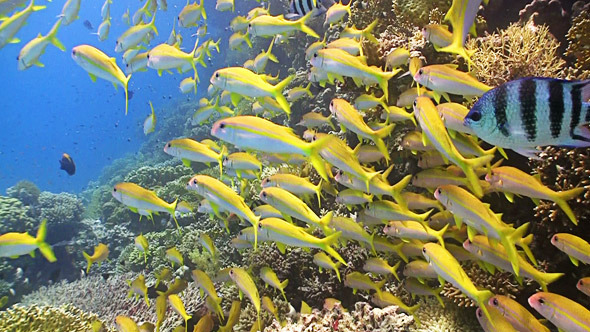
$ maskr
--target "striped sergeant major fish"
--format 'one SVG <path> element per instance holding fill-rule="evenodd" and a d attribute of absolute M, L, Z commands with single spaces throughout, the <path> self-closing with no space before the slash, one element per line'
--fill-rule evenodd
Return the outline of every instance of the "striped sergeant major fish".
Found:
<path fill-rule="evenodd" d="M 319 16 L 325 13 L 329 7 L 330 7 L 335 3 L 334 0 L 290 0 L 289 11 L 285 16 L 286 19 L 293 20 L 298 19 L 302 17 L 311 12 L 313 12 L 312 16 L 314 17 Z"/>
<path fill-rule="evenodd" d="M 590 122 L 590 80 L 580 81 L 572 81 L 549 78 L 529 77 L 505 83 L 485 93 L 474 105 L 464 119 L 464 125 L 472 129 L 475 135 L 487 142 L 499 147 L 511 149 L 518 153 L 528 157 L 536 157 L 536 146 L 590 147 L 590 130 L 588 126 Z"/>

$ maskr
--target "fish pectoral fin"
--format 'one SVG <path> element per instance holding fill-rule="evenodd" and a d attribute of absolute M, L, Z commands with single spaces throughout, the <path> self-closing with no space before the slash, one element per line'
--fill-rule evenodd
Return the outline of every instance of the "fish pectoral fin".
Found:
<path fill-rule="evenodd" d="M 232 102 L 233 106 L 237 106 L 240 101 L 241 101 L 242 97 L 240 94 L 235 93 L 231 93 L 230 97 Z"/>
<path fill-rule="evenodd" d="M 491 274 L 495 274 L 496 268 L 495 266 L 489 263 L 485 262 L 484 261 L 484 266 L 487 271 Z"/>
<path fill-rule="evenodd" d="M 134 207 L 128 207 L 132 212 L 137 213 L 138 213 L 138 209 Z"/>
<path fill-rule="evenodd" d="M 191 167 L 191 161 L 185 158 L 183 158 L 182 161 L 183 164 L 188 167 Z"/>
<path fill-rule="evenodd" d="M 579 266 L 579 260 L 576 258 L 572 256 L 569 256 L 569 257 L 571 261 L 575 266 Z"/>
<path fill-rule="evenodd" d="M 90 73 L 89 74 L 89 75 L 93 83 L 95 83 L 97 79 L 97 78 L 94 74 Z"/>
<path fill-rule="evenodd" d="M 473 239 L 477 233 L 477 232 L 473 227 L 467 226 L 468 239 L 471 241 L 473 241 Z"/>
<path fill-rule="evenodd" d="M 239 289 L 239 299 L 242 300 L 243 300 L 243 291 L 242 293 L 241 289 Z"/>
<path fill-rule="evenodd" d="M 444 285 L 446 281 L 440 276 L 438 276 L 438 279 L 440 286 L 444 286 Z"/>
<path fill-rule="evenodd" d="M 277 248 L 278 248 L 280 253 L 284 255 L 286 251 L 286 245 L 282 243 L 276 242 Z"/>
<path fill-rule="evenodd" d="M 32 258 L 35 258 L 35 250 L 34 250 L 29 253 Z"/>
<path fill-rule="evenodd" d="M 514 203 L 514 194 L 508 192 L 504 192 L 504 195 L 506 198 L 510 203 Z"/>
<path fill-rule="evenodd" d="M 118 91 L 118 88 L 117 84 L 113 82 L 114 83 L 112 83 L 116 91 Z"/>
<path fill-rule="evenodd" d="M 13 44 L 20 43 L 21 40 L 18 38 L 15 37 L 11 39 L 8 42 L 8 43 Z"/>
<path fill-rule="evenodd" d="M 38 60 L 33 64 L 39 67 L 45 67 L 45 65 Z"/>
<path fill-rule="evenodd" d="M 463 223 L 461 218 L 456 215 L 453 215 L 454 220 L 456 225 L 459 229 L 461 228 Z"/>

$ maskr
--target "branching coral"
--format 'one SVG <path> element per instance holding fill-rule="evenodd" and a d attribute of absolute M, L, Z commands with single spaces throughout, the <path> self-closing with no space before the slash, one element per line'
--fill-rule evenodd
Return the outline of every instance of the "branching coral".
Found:
<path fill-rule="evenodd" d="M 40 189 L 32 182 L 27 180 L 22 180 L 13 186 L 6 189 L 7 196 L 20 200 L 23 204 L 28 206 L 37 204 L 39 197 L 41 193 Z"/>
<path fill-rule="evenodd" d="M 288 332 L 300 332 L 304 331 L 325 332 L 337 331 L 378 332 L 399 332 L 406 331 L 413 321 L 412 317 L 400 312 L 396 306 L 390 306 L 382 309 L 374 308 L 366 302 L 357 302 L 354 306 L 354 310 L 348 311 L 344 310 L 338 302 L 331 310 L 316 310 L 311 314 L 302 314 L 297 322 L 289 322 L 284 328 L 276 321 L 264 330 L 267 332 L 273 331 Z"/>
<path fill-rule="evenodd" d="M 547 26 L 536 26 L 530 23 L 525 25 L 512 24 L 507 28 L 487 36 L 469 40 L 466 48 L 475 50 L 472 60 L 474 64 L 472 68 L 480 81 L 492 86 L 496 86 L 511 80 L 526 76 L 558 77 L 565 63 L 559 56 L 557 52 L 560 43 L 550 34 Z"/>
<path fill-rule="evenodd" d="M 574 19 L 571 27 L 567 34 L 567 38 L 569 42 L 569 45 L 566 52 L 566 55 L 574 57 L 576 60 L 576 68 L 584 70 L 590 70 L 590 43 L 587 41 L 590 40 L 590 11 L 584 11 Z"/>
<path fill-rule="evenodd" d="M 91 276 L 72 282 L 63 282 L 47 287 L 42 287 L 38 290 L 24 297 L 22 303 L 24 305 L 42 305 L 57 306 L 69 304 L 86 312 L 97 315 L 99 319 L 111 325 L 117 315 L 125 315 L 131 317 L 137 322 L 145 321 L 156 322 L 157 318 L 154 305 L 148 308 L 143 298 L 127 297 L 129 287 L 126 281 L 135 279 L 138 275 L 131 274 L 113 275 L 106 280 L 101 276 Z M 180 295 L 189 314 L 198 310 L 204 304 L 194 283 L 189 283 L 189 287 Z M 165 321 L 162 327 L 162 331 L 168 331 L 184 322 L 181 317 L 173 313 L 172 309 L 168 307 Z"/>
<path fill-rule="evenodd" d="M 0 330 L 7 332 L 20 332 L 24 331 L 33 332 L 83 332 L 92 331 L 92 323 L 98 320 L 97 316 L 83 311 L 70 304 L 66 304 L 58 307 L 32 304 L 27 306 L 16 305 L 7 310 L 0 313 Z M 106 327 L 103 331 L 107 332 L 116 331 L 113 328 Z"/>

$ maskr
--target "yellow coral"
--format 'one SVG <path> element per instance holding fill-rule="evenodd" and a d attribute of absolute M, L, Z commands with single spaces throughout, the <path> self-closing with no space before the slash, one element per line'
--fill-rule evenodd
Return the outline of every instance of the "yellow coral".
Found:
<path fill-rule="evenodd" d="M 536 26 L 531 23 L 523 26 L 516 24 L 511 25 L 507 28 L 487 36 L 469 40 L 466 48 L 475 50 L 472 60 L 474 64 L 472 68 L 479 80 L 491 86 L 496 86 L 511 80 L 528 76 L 557 77 L 564 66 L 564 60 L 559 57 L 558 52 L 559 42 L 552 36 L 546 26 Z"/>
<path fill-rule="evenodd" d="M 576 58 L 576 67 L 585 70 L 590 70 L 590 45 L 587 40 L 590 40 L 590 13 L 586 11 L 583 12 L 573 20 L 572 25 L 567 35 L 567 38 L 570 42 L 566 52 L 566 56 L 572 56 Z"/>
<path fill-rule="evenodd" d="M 16 305 L 5 311 L 0 313 L 0 331 L 11 332 L 19 332 L 23 331 L 34 332 L 83 332 L 92 331 L 92 323 L 97 320 L 97 316 L 92 314 L 87 313 L 71 305 L 67 304 L 59 307 L 38 305 L 34 305 L 26 306 Z M 113 331 L 105 327 L 105 332 Z"/>

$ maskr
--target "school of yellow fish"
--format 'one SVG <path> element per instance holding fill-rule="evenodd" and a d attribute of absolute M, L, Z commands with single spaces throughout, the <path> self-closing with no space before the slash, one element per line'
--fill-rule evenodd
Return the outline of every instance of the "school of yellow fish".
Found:
<path fill-rule="evenodd" d="M 268 49 L 240 66 L 217 69 L 210 79 L 209 98 L 202 98 L 192 120 L 194 125 L 207 123 L 214 117 L 210 133 L 218 141 L 181 138 L 165 143 L 164 152 L 190 167 L 191 163 L 219 164 L 220 178 L 196 174 L 185 187 L 201 196 L 197 211 L 221 219 L 227 228 L 233 216 L 252 225 L 241 230 L 230 244 L 239 249 L 256 250 L 261 242 L 273 242 L 283 254 L 287 246 L 319 249 L 312 260 L 321 269 L 333 271 L 346 287 L 373 293 L 372 300 L 378 306 L 396 305 L 411 315 L 417 310 L 381 288 L 391 273 L 399 282 L 398 268 L 403 259 L 403 286 L 413 295 L 434 296 L 444 305 L 430 279 L 451 283 L 479 306 L 477 317 L 485 331 L 549 331 L 528 309 L 511 299 L 476 287 L 459 263 L 470 259 L 492 273 L 497 269 L 511 272 L 521 282 L 523 277 L 536 281 L 542 290 L 529 298 L 530 307 L 563 331 L 590 331 L 590 311 L 562 295 L 547 292 L 549 285 L 564 274 L 540 272 L 529 248 L 533 234 L 527 234 L 528 222 L 517 227 L 506 223 L 480 198 L 494 192 L 502 192 L 510 202 L 515 195 L 556 202 L 575 225 L 578 221 L 566 201 L 581 195 L 584 187 L 558 193 L 543 185 L 539 179 L 513 167 L 501 166 L 501 159 L 492 165 L 497 147 L 485 151 L 463 120 L 469 110 L 461 104 L 450 102 L 448 94 L 477 97 L 492 89 L 451 64 L 422 66 L 422 61 L 401 47 L 386 55 L 386 70 L 366 64 L 361 41 L 378 42 L 372 34 L 377 20 L 362 30 L 349 26 L 340 32 L 340 38 L 329 43 L 306 24 L 313 13 L 292 21 L 269 13 L 267 8 L 256 7 L 245 16 L 236 16 L 231 23 L 230 49 L 252 47 L 251 38 L 272 38 Z M 210 39 L 199 44 L 207 28 L 198 22 L 207 18 L 203 2 L 187 3 L 174 22 L 181 27 L 198 27 L 197 41 L 190 52 L 181 51 L 182 36 L 173 29 L 167 41 L 141 53 L 142 43 L 148 44 L 157 32 L 154 24 L 157 10 L 167 10 L 166 0 L 146 0 L 145 5 L 127 18 L 130 28 L 117 39 L 115 53 L 123 52 L 125 74 L 110 55 L 90 45 L 74 46 L 71 56 L 95 81 L 98 76 L 126 89 L 133 73 L 151 68 L 161 73 L 176 69 L 179 73 L 192 72 L 178 87 L 184 93 L 195 92 L 199 79 L 197 65 L 205 66 L 203 58 L 220 44 Z M 241 301 L 234 301 L 228 314 L 223 312 L 214 282 L 234 282 L 259 313 L 263 307 L 281 321 L 270 297 L 261 298 L 248 269 L 230 267 L 211 277 L 201 270 L 192 271 L 193 280 L 200 288 L 212 313 L 201 318 L 193 331 L 212 331 L 216 315 L 222 331 L 231 331 L 240 316 Z M 354 100 L 334 99 L 329 103 L 330 116 L 312 112 L 303 115 L 300 125 L 308 129 L 301 139 L 292 129 L 267 119 L 292 115 L 291 103 L 313 96 L 309 88 L 313 82 L 321 87 L 348 79 L 368 91 Z M 453 29 L 452 33 L 441 25 L 427 25 L 422 32 L 438 51 L 456 53 L 471 63 L 464 43 L 470 31 L 481 0 L 455 0 L 446 17 Z M 310 62 L 309 84 L 286 91 L 294 76 L 279 79 L 264 72 L 268 61 L 280 62 L 272 53 L 283 38 L 297 33 L 318 39 L 305 50 L 305 58 Z M 191 213 L 196 202 L 165 202 L 152 191 L 132 183 L 119 183 L 111 190 L 114 197 L 137 214 L 151 219 L 154 213 L 168 213 L 176 221 L 176 213 Z M 393 184 L 388 181 L 393 165 L 381 172 L 373 167 L 392 162 L 386 140 L 398 123 L 410 121 L 417 128 L 403 137 L 402 147 L 420 155 L 419 166 L 424 169 Z M 128 317 L 117 316 L 116 325 L 120 332 L 159 330 L 169 306 L 187 322 L 191 318 L 177 294 L 186 289 L 186 280 L 174 279 L 154 302 L 158 321 L 141 327 Z M 39 59 L 49 42 L 65 51 L 57 36 L 58 28 L 76 19 L 81 0 L 68 0 L 56 24 L 46 36 L 39 35 L 21 49 L 18 59 L 19 70 L 42 65 Z M 14 233 L 0 235 L 0 256 L 11 257 L 33 253 L 37 247 L 48 260 L 56 260 L 45 241 L 45 222 L 36 237 Z M 573 234 L 555 234 L 550 241 L 576 264 L 590 264 L 590 244 Z M 335 249 L 350 240 L 370 249 L 372 255 L 361 270 L 341 277 L 340 271 L 348 262 Z M 4 20 L 0 26 L 0 45 L 19 42 L 14 36 L 32 12 L 44 9 L 31 3 L 23 10 Z M 262 169 L 270 165 L 309 163 L 321 178 L 317 184 L 297 174 L 279 173 L 260 179 Z M 251 207 L 228 183 L 229 178 L 261 181 L 260 204 Z M 418 86 L 408 88 L 395 103 L 389 99 L 388 82 L 406 68 Z M 325 191 L 350 210 L 350 216 L 317 215 Z M 289 300 L 284 291 L 289 280 L 280 280 L 271 268 L 262 268 L 259 277 Z M 334 25 L 350 14 L 350 5 L 336 4 L 326 12 L 326 24 Z M 129 296 L 140 296 L 150 305 L 143 274 L 129 283 Z M 111 0 L 106 0 L 101 11 L 103 21 L 97 33 L 101 41 L 108 37 Z M 89 267 L 108 258 L 108 246 L 99 243 L 92 255 L 83 253 Z M 342 131 L 355 133 L 361 143 L 354 148 L 335 134 L 334 118 Z M 362 112 L 381 107 L 383 123 L 366 123 Z M 173 247 L 165 252 L 173 268 L 184 264 L 182 254 Z M 234 108 L 244 98 L 252 101 L 253 114 L 235 114 Z M 210 237 L 203 232 L 198 240 L 214 258 L 217 252 Z M 148 259 L 149 243 L 141 233 L 134 244 Z M 156 120 L 153 108 L 143 127 L 146 135 L 155 130 Z M 235 10 L 233 0 L 217 0 L 216 10 Z M 577 288 L 590 296 L 590 276 L 579 280 Z M 404 190 L 409 183 L 433 193 L 433 197 Z M 170 278 L 172 271 L 166 268 L 157 275 L 157 284 Z M 384 253 L 400 256 L 395 266 L 379 256 Z M 309 312 L 309 307 L 303 302 L 302 312 Z M 262 329 L 259 320 L 252 330 Z M 378 276 L 385 276 L 379 283 L 373 280 Z M 337 184 L 346 189 L 336 191 Z"/>

